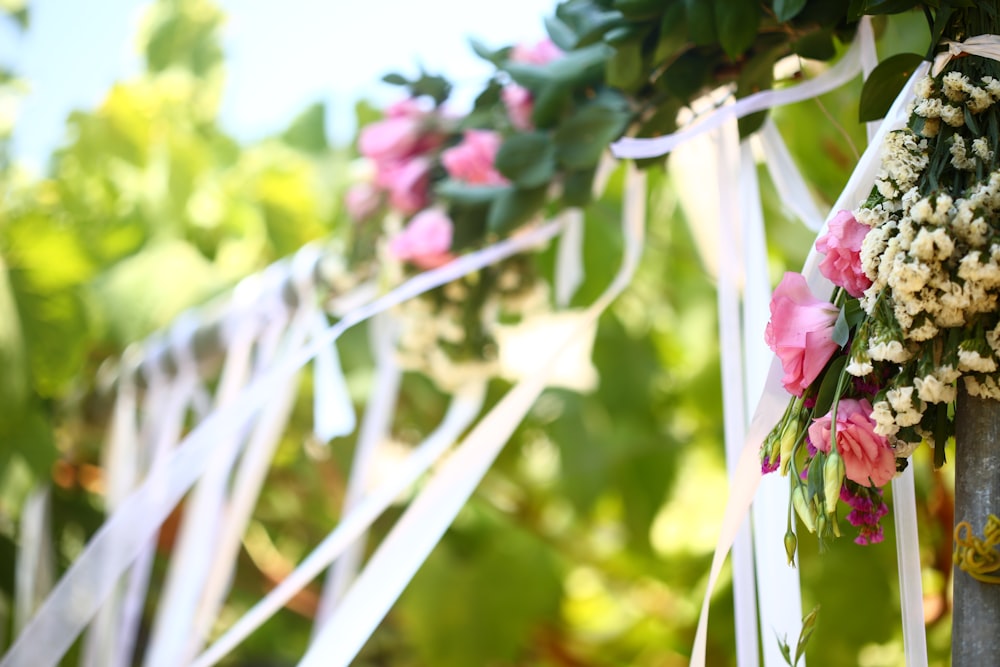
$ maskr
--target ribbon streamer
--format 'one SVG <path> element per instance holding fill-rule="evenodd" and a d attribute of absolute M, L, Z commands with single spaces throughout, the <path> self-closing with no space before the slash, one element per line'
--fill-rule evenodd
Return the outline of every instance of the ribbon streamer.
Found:
<path fill-rule="evenodd" d="M 331 344 L 346 330 L 378 313 L 434 288 L 513 255 L 546 243 L 561 230 L 561 223 L 552 222 L 525 231 L 481 250 L 465 255 L 446 265 L 414 277 L 387 294 L 349 313 L 309 345 L 254 381 L 233 404 L 210 415 L 168 456 L 168 460 L 123 501 L 121 508 L 110 516 L 56 585 L 52 592 L 0 662 L 0 667 L 44 667 L 56 665 L 111 591 L 119 577 L 134 561 L 180 499 L 203 473 L 218 442 L 225 441 L 242 428 L 271 397 L 272 386 L 285 381 L 313 358 L 323 346 Z"/>
<path fill-rule="evenodd" d="M 373 556 L 334 614 L 322 629 L 300 663 L 300 667 L 341 667 L 349 664 L 465 503 L 508 439 L 547 384 L 547 379 L 559 358 L 558 352 L 534 375 L 518 383 L 474 428 L 412 503 Z M 645 213 L 645 177 L 632 165 L 628 165 L 623 217 L 625 252 L 621 268 L 609 287 L 585 312 L 578 329 L 563 340 L 564 349 L 593 322 L 629 283 L 641 254 Z"/>
<path fill-rule="evenodd" d="M 621 158 L 650 158 L 667 154 L 680 144 L 702 133 L 718 128 L 730 120 L 742 118 L 753 113 L 813 98 L 840 87 L 855 77 L 860 71 L 860 40 L 855 40 L 836 64 L 818 76 L 805 82 L 779 90 L 766 90 L 743 98 L 730 105 L 724 106 L 708 114 L 695 124 L 672 134 L 654 138 L 640 138 L 626 137 L 612 144 L 611 149 L 615 156 Z M 867 16 L 862 18 L 861 23 L 871 20 Z"/>
<path fill-rule="evenodd" d="M 952 59 L 964 55 L 975 55 L 998 61 L 1000 61 L 1000 35 L 988 34 L 981 34 L 960 42 L 949 40 L 942 40 L 942 44 L 949 48 L 935 57 L 931 74 L 935 76 L 939 75 Z"/>
<path fill-rule="evenodd" d="M 788 401 L 788 396 L 781 384 L 782 371 L 780 361 L 774 357 L 755 415 L 749 429 L 742 454 L 731 482 L 731 494 L 727 504 L 709 575 L 708 587 L 703 601 L 690 662 L 691 667 L 704 667 L 706 659 L 708 612 L 712 593 L 720 575 L 725 558 L 734 543 L 741 522 L 748 512 L 761 479 L 759 449 L 768 432 L 780 418 Z M 836 212 L 844 208 L 852 209 L 864 200 L 870 190 L 879 166 L 880 148 L 893 123 L 884 122 L 872 142 L 865 151 L 832 210 Z M 815 295 L 832 294 L 833 285 L 818 270 L 820 255 L 813 247 L 805 263 L 803 275 Z M 887 115 L 887 119 L 898 119 L 902 117 L 916 81 L 926 74 L 929 63 L 924 63 L 912 74 Z M 922 631 L 916 641 L 926 641 Z M 825 224 L 820 234 L 826 232 Z M 919 666 L 919 662 L 907 663 Z"/>

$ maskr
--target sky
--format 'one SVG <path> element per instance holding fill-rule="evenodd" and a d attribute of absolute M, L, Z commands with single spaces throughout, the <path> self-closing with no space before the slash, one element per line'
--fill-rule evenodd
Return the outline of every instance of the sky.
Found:
<path fill-rule="evenodd" d="M 415 76 L 421 64 L 428 72 L 442 74 L 457 84 L 456 104 L 467 104 L 491 70 L 469 48 L 468 39 L 473 36 L 492 48 L 544 37 L 543 18 L 553 12 L 557 0 L 505 0 L 501 3 L 460 0 L 289 0 L 217 0 L 229 17 L 223 32 L 227 79 L 220 119 L 223 127 L 240 139 L 250 141 L 279 132 L 311 102 L 326 101 L 328 109 L 327 127 L 333 141 L 347 142 L 354 133 L 353 105 L 360 98 L 383 103 L 394 99 L 399 90 L 378 82 L 389 70 Z M 71 110 L 95 108 L 113 82 L 139 73 L 142 64 L 135 41 L 146 0 L 29 0 L 31 27 L 21 35 L 8 20 L 0 21 L 0 63 L 8 64 L 31 84 L 30 92 L 20 105 L 13 143 L 14 160 L 34 171 L 40 171 L 52 150 L 65 140 L 65 119 Z"/>

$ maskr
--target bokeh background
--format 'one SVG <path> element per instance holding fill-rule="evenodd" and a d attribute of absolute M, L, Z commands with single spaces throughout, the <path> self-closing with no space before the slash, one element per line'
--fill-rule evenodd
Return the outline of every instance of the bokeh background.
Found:
<path fill-rule="evenodd" d="M 315 240 L 342 234 L 349 223 L 340 199 L 357 169 L 353 134 L 398 92 L 377 82 L 385 71 L 440 73 L 474 89 L 488 70 L 465 45 L 469 35 L 495 47 L 540 38 L 552 3 L 530 0 L 491 5 L 455 2 L 279 3 L 176 0 L 70 3 L 1 1 L 0 32 L 0 651 L 10 643 L 19 513 L 27 493 L 40 480 L 54 486 L 53 534 L 58 568 L 65 568 L 102 521 L 104 504 L 100 455 L 111 403 L 98 384 L 100 365 L 171 321 L 184 309 L 229 291 L 239 279 Z M 686 664 L 726 496 L 717 322 L 710 242 L 699 244 L 667 168 L 650 172 L 649 241 L 636 281 L 601 320 L 593 354 L 601 385 L 590 394 L 548 390 L 506 448 L 501 458 L 356 661 L 358 665 L 461 667 L 473 665 L 664 666 Z M 220 624 L 230 623 L 287 573 L 337 522 L 354 441 L 346 437 L 324 448 L 309 444 L 311 386 L 304 376 L 300 407 L 282 442 L 241 554 L 235 587 Z M 821 608 L 808 655 L 809 665 L 903 666 L 894 536 L 888 520 L 884 544 L 859 548 L 846 535 L 822 555 L 809 537 L 799 540 L 804 609 Z M 823 98 L 779 109 L 773 116 L 820 202 L 829 207 L 845 182 L 866 139 L 857 115 L 860 80 Z M 918 455 L 916 467 L 931 665 L 948 664 L 951 479 Z M 293 665 L 308 642 L 319 586 L 307 589 L 226 660 L 229 665 Z M 589 304 L 618 265 L 621 182 L 613 179 L 604 198 L 586 210 L 586 281 L 574 301 Z M 814 235 L 786 215 L 762 168 L 772 279 L 801 266 Z M 393 434 L 401 445 L 414 444 L 438 422 L 448 401 L 429 378 L 408 373 Z M 708 664 L 734 665 L 731 588 L 725 579 L 713 602 Z M 926 29 L 918 16 L 877 20 L 880 56 L 922 50 Z M 363 329 L 349 334 L 340 348 L 350 386 L 359 407 L 371 385 L 371 362 Z M 160 535 L 156 581 L 173 545 L 170 526 Z M 376 539 L 400 513 L 405 497 L 375 526 Z M 498 380 L 491 387 L 491 403 L 507 388 Z M 533 260 L 551 267 L 551 252 Z M 766 628 L 761 641 L 778 641 Z"/>

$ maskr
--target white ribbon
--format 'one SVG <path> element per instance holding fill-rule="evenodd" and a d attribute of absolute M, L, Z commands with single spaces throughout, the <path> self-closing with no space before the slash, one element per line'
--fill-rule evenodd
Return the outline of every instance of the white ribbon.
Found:
<path fill-rule="evenodd" d="M 720 575 L 726 557 L 736 538 L 740 525 L 749 509 L 761 480 L 759 450 L 763 440 L 780 418 L 788 402 L 788 395 L 782 387 L 781 378 L 783 374 L 779 359 L 773 358 L 766 383 L 748 432 L 741 457 L 731 480 L 731 494 L 726 506 L 720 534 L 710 569 L 708 585 L 703 602 L 691 655 L 690 667 L 704 667 L 706 656 L 708 613 L 712 593 Z M 892 123 L 884 122 L 864 153 L 833 208 L 833 213 L 845 208 L 852 209 L 865 199 L 870 190 L 879 166 L 880 148 Z M 813 246 L 802 272 L 815 295 L 831 294 L 833 286 L 817 269 L 821 258 Z M 914 85 L 927 71 L 928 63 L 923 63 L 913 74 L 890 109 L 887 119 L 900 119 L 903 115 Z M 919 633 L 909 633 L 918 642 L 926 642 L 922 629 Z M 914 661 L 906 664 L 919 666 L 927 662 Z M 911 557 L 919 558 L 919 549 L 914 549 Z M 915 648 L 907 647 L 911 655 L 918 655 Z M 912 619 L 904 618 L 904 626 L 913 623 Z"/>
<path fill-rule="evenodd" d="M 379 446 L 385 442 L 391 430 L 402 378 L 402 370 L 395 357 L 398 324 L 388 312 L 372 318 L 369 329 L 370 346 L 375 360 L 375 377 L 356 444 L 343 502 L 343 515 L 349 515 L 365 496 Z M 357 573 L 363 555 L 366 535 L 362 534 L 348 546 L 328 573 L 313 625 L 314 633 L 331 614 Z"/>
<path fill-rule="evenodd" d="M 373 556 L 334 614 L 324 626 L 300 663 L 300 667 L 341 667 L 349 664 L 465 503 L 508 439 L 547 384 L 547 380 L 559 357 L 558 352 L 533 376 L 521 381 L 477 424 L 412 503 Z M 629 283 L 641 253 L 645 212 L 645 177 L 630 163 L 627 168 L 623 221 L 626 244 L 622 266 L 612 283 L 587 310 L 579 328 L 563 340 L 564 347 L 572 343 L 577 334 L 585 332 L 588 327 Z"/>
<path fill-rule="evenodd" d="M 365 532 L 374 520 L 443 455 L 472 422 L 481 409 L 486 393 L 486 384 L 475 383 L 457 391 L 442 422 L 384 481 L 364 496 L 350 512 L 345 514 L 337 526 L 288 576 L 238 620 L 210 647 L 193 661 L 190 667 L 209 667 L 217 662 L 286 604 L 295 594 L 306 586 Z"/>
<path fill-rule="evenodd" d="M 940 43 L 947 45 L 948 50 L 936 55 L 931 74 L 935 76 L 939 75 L 952 59 L 964 55 L 974 55 L 1000 61 L 1000 35 L 983 34 L 971 37 L 961 42 L 944 40 Z"/>
<path fill-rule="evenodd" d="M 350 327 L 406 300 L 513 255 L 546 243 L 562 229 L 558 221 L 526 230 L 508 239 L 460 258 L 440 268 L 418 275 L 382 297 L 349 313 L 304 349 L 252 383 L 233 404 L 212 414 L 193 430 L 159 468 L 123 501 L 121 508 L 111 515 L 67 571 L 0 663 L 0 667 L 43 667 L 56 665 L 111 591 L 119 577 L 133 562 L 183 495 L 203 473 L 218 442 L 226 440 L 245 426 L 258 409 L 270 399 L 273 385 L 286 380 L 312 359 L 324 345 L 329 345 Z"/>
<path fill-rule="evenodd" d="M 612 152 L 619 158 L 649 158 L 667 154 L 680 144 L 704 132 L 718 128 L 730 120 L 742 118 L 753 113 L 813 98 L 840 87 L 855 77 L 860 71 L 860 40 L 855 40 L 837 63 L 818 76 L 802 83 L 779 90 L 766 90 L 743 98 L 730 105 L 723 106 L 705 116 L 695 124 L 671 134 L 654 138 L 623 138 L 611 145 Z M 867 16 L 862 18 L 862 23 L 871 20 Z"/>

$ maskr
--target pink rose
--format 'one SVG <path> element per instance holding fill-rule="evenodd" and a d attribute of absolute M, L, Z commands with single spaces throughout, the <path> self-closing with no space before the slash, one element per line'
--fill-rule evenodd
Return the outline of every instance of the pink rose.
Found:
<path fill-rule="evenodd" d="M 381 203 L 381 193 L 374 187 L 371 184 L 365 183 L 355 185 L 348 189 L 344 201 L 345 208 L 352 219 L 359 222 L 365 220 L 375 213 Z"/>
<path fill-rule="evenodd" d="M 422 127 L 422 123 L 418 118 L 402 116 L 400 117 L 389 117 L 366 126 L 361 130 L 358 141 L 358 147 L 361 154 L 379 163 L 387 161 L 403 159 L 410 156 L 414 151 L 420 138 Z"/>
<path fill-rule="evenodd" d="M 501 185 L 509 182 L 495 169 L 494 162 L 502 141 L 501 137 L 497 132 L 486 130 L 467 130 L 461 143 L 442 152 L 441 160 L 450 177 L 472 184 Z"/>
<path fill-rule="evenodd" d="M 838 286 L 843 288 L 853 297 L 861 297 L 872 282 L 863 271 L 860 256 L 861 245 L 868 231 L 867 227 L 858 222 L 850 211 L 842 210 L 829 223 L 828 232 L 816 241 L 816 249 L 827 256 L 819 266 L 822 274 Z"/>
<path fill-rule="evenodd" d="M 533 111 L 533 97 L 530 91 L 519 85 L 511 83 L 504 87 L 501 92 L 501 97 L 506 107 L 511 123 L 516 129 L 524 131 L 533 129 L 532 115 Z"/>
<path fill-rule="evenodd" d="M 414 216 L 406 227 L 390 241 L 389 248 L 390 253 L 399 260 L 408 261 L 423 269 L 435 268 L 451 261 L 455 257 L 449 252 L 453 235 L 453 223 L 447 215 L 436 209 L 427 209 Z"/>
<path fill-rule="evenodd" d="M 433 149 L 440 145 L 443 136 L 435 125 L 433 114 L 423 110 L 415 99 L 404 99 L 389 106 L 386 110 L 386 118 L 363 127 L 359 135 L 358 145 L 360 153 L 379 164 L 406 159 Z"/>
<path fill-rule="evenodd" d="M 783 380 L 784 388 L 795 396 L 800 396 L 818 376 L 827 362 L 839 347 L 832 339 L 833 329 L 840 311 L 829 302 L 817 299 L 813 296 L 803 276 L 797 273 L 787 272 L 775 290 L 770 303 L 771 317 L 765 332 L 765 339 L 768 345 L 779 357 L 785 374 Z"/>
<path fill-rule="evenodd" d="M 549 39 L 544 39 L 532 45 L 522 44 L 515 45 L 510 54 L 509 59 L 513 62 L 523 63 L 537 65 L 543 65 L 562 56 L 563 52 Z"/>
<path fill-rule="evenodd" d="M 872 407 L 868 400 L 842 399 L 838 403 L 836 440 L 838 451 L 844 462 L 846 477 L 859 485 L 882 487 L 896 475 L 895 455 L 886 437 L 875 433 L 875 421 L 871 418 Z M 826 453 L 830 452 L 831 414 L 814 420 L 808 431 L 809 440 L 818 449 Z"/>
<path fill-rule="evenodd" d="M 412 214 L 425 207 L 429 200 L 429 187 L 431 162 L 428 158 L 418 157 L 403 162 L 383 164 L 376 175 L 376 184 L 388 192 L 391 205 L 404 214 Z"/>

